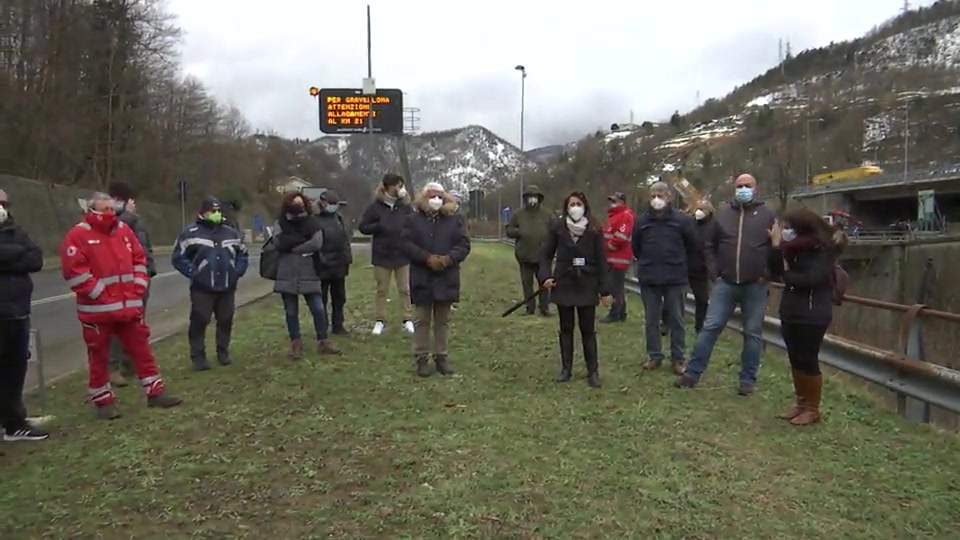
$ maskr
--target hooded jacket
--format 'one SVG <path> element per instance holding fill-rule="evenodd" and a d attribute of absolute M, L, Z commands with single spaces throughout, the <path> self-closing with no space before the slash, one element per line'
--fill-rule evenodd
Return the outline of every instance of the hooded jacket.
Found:
<path fill-rule="evenodd" d="M 422 192 L 413 203 L 416 209 L 406 220 L 402 230 L 402 243 L 406 257 L 410 260 L 410 291 L 411 303 L 418 306 L 436 303 L 453 303 L 459 301 L 460 287 L 460 265 L 470 253 L 471 246 L 463 218 L 456 213 L 457 207 L 455 200 L 446 192 L 443 197 L 444 201 L 440 209 L 435 211 L 429 208 L 427 196 Z M 440 270 L 433 270 L 427 264 L 427 260 L 430 255 L 449 256 L 451 264 Z"/>
<path fill-rule="evenodd" d="M 523 193 L 524 207 L 513 214 L 505 229 L 505 233 L 507 237 L 515 240 L 515 254 L 519 263 L 539 264 L 541 259 L 541 251 L 548 234 L 549 229 L 554 218 L 550 211 L 543 206 L 544 195 L 536 185 L 529 185 Z M 539 200 L 538 204 L 531 206 L 526 204 L 526 198 L 536 196 Z"/>
<path fill-rule="evenodd" d="M 20 319 L 28 317 L 31 312 L 31 299 L 34 286 L 29 274 L 42 271 L 43 257 L 41 249 L 22 228 L 15 223 L 11 214 L 0 226 L 0 319 Z"/>

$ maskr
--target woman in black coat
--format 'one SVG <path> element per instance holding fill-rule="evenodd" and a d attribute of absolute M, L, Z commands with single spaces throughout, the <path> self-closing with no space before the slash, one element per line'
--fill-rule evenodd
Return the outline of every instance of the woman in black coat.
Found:
<path fill-rule="evenodd" d="M 437 372 L 443 376 L 455 373 L 448 363 L 448 343 L 449 321 L 452 305 L 459 301 L 460 287 L 460 265 L 470 253 L 471 245 L 462 216 L 456 214 L 457 205 L 454 199 L 439 183 L 431 182 L 425 185 L 423 190 L 415 200 L 413 213 L 405 220 L 401 235 L 403 251 L 410 260 L 410 295 L 414 310 L 413 352 L 417 366 L 417 374 L 423 378 L 432 374 L 428 359 L 432 348 L 434 364 Z M 433 330 L 432 347 L 430 337 L 431 325 Z"/>
<path fill-rule="evenodd" d="M 784 284 L 779 309 L 782 334 L 791 366 L 796 399 L 795 406 L 779 417 L 795 425 L 809 425 L 819 421 L 822 386 L 822 378 L 819 362 L 819 353 L 826 332 L 833 319 L 835 264 L 846 242 L 843 233 L 834 229 L 817 214 L 807 208 L 798 208 L 784 214 L 782 231 L 774 230 L 771 238 L 774 249 L 771 264 L 773 277 Z"/>
<path fill-rule="evenodd" d="M 583 192 L 574 191 L 563 200 L 564 216 L 551 223 L 542 252 L 539 279 L 543 287 L 551 291 L 550 300 L 557 305 L 559 316 L 559 337 L 562 367 L 555 381 L 562 383 L 572 379 L 574 339 L 574 328 L 578 321 L 588 375 L 587 380 L 591 387 L 600 387 L 597 340 L 595 325 L 597 304 L 601 301 L 608 307 L 612 302 L 606 255 L 606 246 L 599 221 L 592 215 L 587 198 Z"/>

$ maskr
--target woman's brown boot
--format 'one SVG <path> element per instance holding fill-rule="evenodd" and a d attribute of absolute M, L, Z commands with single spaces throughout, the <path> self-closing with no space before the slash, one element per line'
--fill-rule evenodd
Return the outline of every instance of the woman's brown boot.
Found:
<path fill-rule="evenodd" d="M 329 340 L 319 340 L 317 350 L 322 355 L 337 355 L 341 354 L 341 350 L 337 347 Z"/>
<path fill-rule="evenodd" d="M 792 374 L 793 385 L 795 393 L 795 403 L 793 407 L 777 416 L 779 418 L 785 420 L 792 420 L 803 412 L 804 396 L 802 395 L 799 381 L 803 374 L 794 368 Z"/>
<path fill-rule="evenodd" d="M 814 424 L 820 421 L 821 417 L 819 407 L 821 402 L 822 386 L 822 375 L 810 376 L 805 375 L 801 378 L 804 401 L 802 408 L 802 412 L 791 420 L 791 424 L 798 426 L 804 426 Z"/>
<path fill-rule="evenodd" d="M 298 360 L 302 359 L 304 351 L 302 339 L 292 339 L 291 344 L 290 350 L 288 353 L 288 359 L 293 360 Z"/>

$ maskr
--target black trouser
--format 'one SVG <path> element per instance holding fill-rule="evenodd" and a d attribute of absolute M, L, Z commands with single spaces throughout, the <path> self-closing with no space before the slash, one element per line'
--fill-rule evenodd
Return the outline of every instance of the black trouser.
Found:
<path fill-rule="evenodd" d="M 598 369 L 598 351 L 596 331 L 596 306 L 557 306 L 559 317 L 559 334 L 561 365 L 561 369 L 565 371 L 572 371 L 574 350 L 574 330 L 578 322 L 581 339 L 584 359 L 588 373 L 596 373 Z"/>
<path fill-rule="evenodd" d="M 613 298 L 613 304 L 610 309 L 610 319 L 622 320 L 626 318 L 627 312 L 625 288 L 627 269 L 620 269 L 610 268 L 611 290 Z"/>
<path fill-rule="evenodd" d="M 119 371 L 125 376 L 133 376 L 135 372 L 131 359 L 124 349 L 118 337 L 114 336 L 111 342 L 110 349 L 110 365 L 111 371 Z M 144 309 L 146 313 L 150 290 L 149 285 L 143 297 Z"/>
<path fill-rule="evenodd" d="M 344 277 L 322 280 L 321 287 L 321 291 L 323 304 L 330 315 L 330 323 L 333 331 L 338 332 L 344 330 L 344 309 L 346 301 L 346 285 Z M 327 308 L 329 300 L 330 306 Z"/>
<path fill-rule="evenodd" d="M 821 374 L 819 362 L 819 354 L 828 325 L 781 322 L 781 333 L 785 343 L 789 360 L 792 368 L 810 376 L 816 376 Z"/>
<path fill-rule="evenodd" d="M 191 289 L 190 293 L 191 307 L 188 334 L 191 359 L 195 364 L 201 364 L 206 362 L 205 346 L 205 331 L 212 319 L 216 317 L 216 340 L 217 358 L 221 361 L 229 360 L 229 351 L 235 307 L 235 291 L 213 293 Z"/>
<path fill-rule="evenodd" d="M 8 319 L 0 320 L 0 424 L 7 430 L 21 429 L 26 424 L 26 413 L 23 406 L 22 399 L 29 357 L 30 329 L 30 321 L 28 317 L 21 319 Z"/>
<path fill-rule="evenodd" d="M 538 278 L 539 264 L 526 262 L 519 262 L 524 299 L 532 296 L 535 290 L 535 284 L 539 286 Z M 549 294 L 545 289 L 538 295 L 539 301 L 539 308 L 541 312 L 547 312 L 549 304 Z M 534 313 L 537 306 L 537 298 L 533 298 L 526 304 L 526 311 L 529 313 Z"/>
<path fill-rule="evenodd" d="M 697 279 L 688 281 L 690 288 L 695 300 L 695 331 L 699 333 L 703 326 L 709 304 L 710 284 L 707 279 Z"/>

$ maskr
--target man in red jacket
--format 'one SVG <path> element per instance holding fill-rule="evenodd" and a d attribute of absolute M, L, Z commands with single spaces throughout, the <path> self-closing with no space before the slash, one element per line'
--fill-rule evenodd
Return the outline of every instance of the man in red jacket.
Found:
<path fill-rule="evenodd" d="M 60 247 L 63 277 L 76 295 L 77 314 L 82 326 L 82 336 L 88 351 L 88 385 L 89 399 L 96 407 L 98 418 L 113 419 L 120 416 L 109 380 L 109 355 L 111 340 L 116 335 L 131 359 L 137 376 L 146 394 L 149 407 L 169 408 L 180 404 L 182 400 L 167 394 L 149 343 L 150 331 L 144 320 L 144 297 L 149 283 L 146 255 L 134 231 L 118 219 L 114 211 L 114 199 L 103 193 L 95 193 L 88 201 L 84 219 L 68 231 Z"/>
<path fill-rule="evenodd" d="M 633 262 L 631 239 L 635 216 L 633 212 L 626 206 L 626 195 L 620 191 L 608 196 L 609 205 L 608 219 L 603 228 L 607 249 L 607 257 L 608 265 L 611 271 L 612 289 L 614 301 L 607 316 L 601 321 L 608 323 L 625 321 L 627 314 L 625 298 L 625 282 L 627 270 Z"/>

